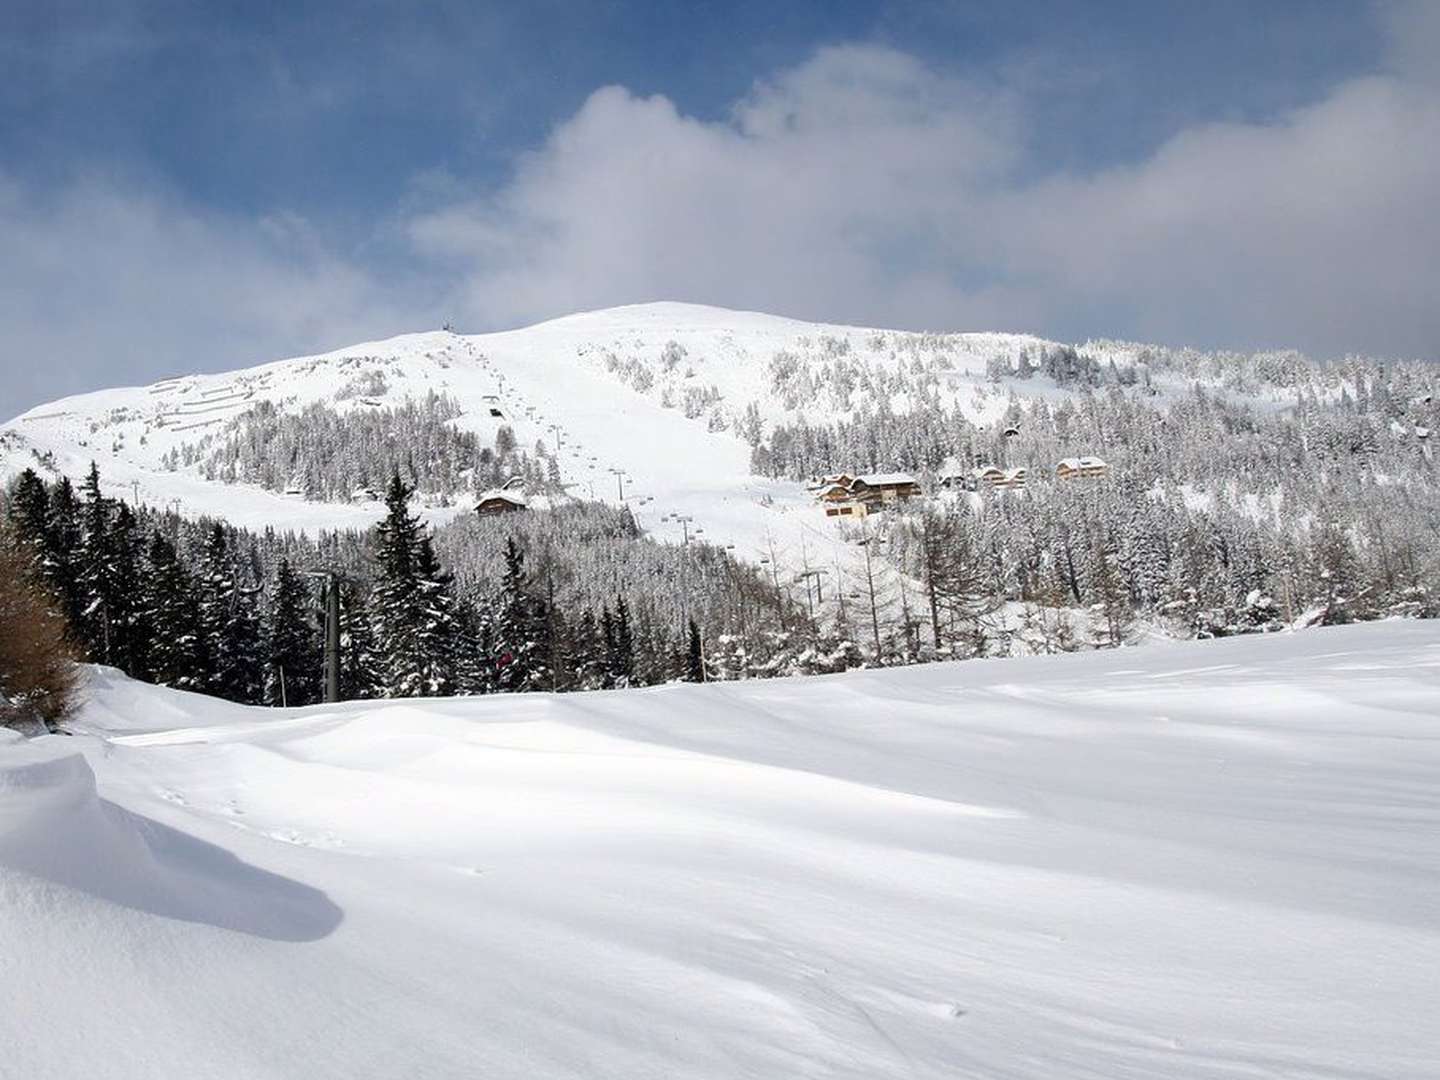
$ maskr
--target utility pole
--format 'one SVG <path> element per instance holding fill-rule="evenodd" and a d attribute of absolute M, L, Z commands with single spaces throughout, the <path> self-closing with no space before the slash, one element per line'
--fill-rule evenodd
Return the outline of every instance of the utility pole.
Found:
<path fill-rule="evenodd" d="M 325 692 L 324 699 L 327 704 L 340 702 L 340 603 L 338 575 L 333 572 L 328 576 L 326 603 L 325 648 Z"/>
<path fill-rule="evenodd" d="M 620 503 L 624 503 L 625 499 L 623 486 L 624 480 L 624 469 L 612 468 L 607 470 L 615 474 L 617 481 L 617 489 Z"/>

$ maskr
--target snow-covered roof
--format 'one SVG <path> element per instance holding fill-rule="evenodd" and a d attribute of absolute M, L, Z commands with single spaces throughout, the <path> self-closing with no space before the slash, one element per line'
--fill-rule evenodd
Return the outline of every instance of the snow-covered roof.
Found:
<path fill-rule="evenodd" d="M 1098 457 L 1089 456 L 1069 457 L 1062 459 L 1058 466 L 1076 470 L 1108 467 L 1106 462 Z"/>
<path fill-rule="evenodd" d="M 1004 470 L 994 465 L 978 466 L 973 470 L 972 475 L 978 478 L 990 475 L 1004 475 Z"/>
<path fill-rule="evenodd" d="M 891 473 L 869 474 L 857 476 L 856 481 L 871 487 L 880 487 L 918 484 L 917 480 L 909 473 Z"/>
<path fill-rule="evenodd" d="M 477 506 L 492 500 L 501 500 L 520 507 L 527 507 L 528 503 L 524 495 L 512 490 L 490 489 L 480 494 L 477 499 Z"/>

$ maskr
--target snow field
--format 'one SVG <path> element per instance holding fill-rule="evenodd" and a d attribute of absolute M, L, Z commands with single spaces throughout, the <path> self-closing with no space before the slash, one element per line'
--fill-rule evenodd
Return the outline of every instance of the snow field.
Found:
<path fill-rule="evenodd" d="M 0 1077 L 928 1077 L 1421 1078 L 1440 1072 L 1440 907 L 1433 902 L 1440 882 L 1440 627 L 1394 622 L 1270 637 L 763 682 L 574 695 L 363 703 L 281 712 L 249 709 L 137 684 L 97 668 L 79 735 L 0 744 L 0 1046 Z"/>

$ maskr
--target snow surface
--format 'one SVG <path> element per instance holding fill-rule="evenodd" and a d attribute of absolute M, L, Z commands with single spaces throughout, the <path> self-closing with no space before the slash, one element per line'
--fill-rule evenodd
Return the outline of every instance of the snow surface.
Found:
<path fill-rule="evenodd" d="M 1391 1080 L 1440 1076 L 1440 624 L 1392 622 L 1298 634 L 705 687 L 256 710 L 142 685 L 97 668 L 77 734 L 0 745 L 0 1078 L 779 1078 L 1287 1078 Z"/>

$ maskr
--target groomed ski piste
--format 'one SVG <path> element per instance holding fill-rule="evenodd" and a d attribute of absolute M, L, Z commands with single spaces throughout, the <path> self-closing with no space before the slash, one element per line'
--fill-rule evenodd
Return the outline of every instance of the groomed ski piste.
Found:
<path fill-rule="evenodd" d="M 1399 1080 L 1440 1076 L 1440 624 L 1395 621 L 1291 634 L 750 683 L 258 710 L 148 686 L 96 668 L 74 734 L 0 743 L 0 1078 L 626 1078 L 1095 1078 Z"/>

